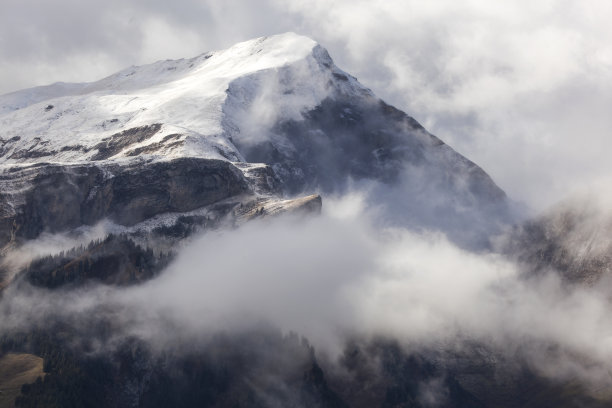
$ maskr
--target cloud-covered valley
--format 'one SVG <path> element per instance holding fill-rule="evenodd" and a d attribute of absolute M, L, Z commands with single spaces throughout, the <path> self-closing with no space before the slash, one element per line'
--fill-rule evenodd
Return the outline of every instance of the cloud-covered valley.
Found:
<path fill-rule="evenodd" d="M 530 367 L 548 378 L 565 380 L 578 378 L 591 387 L 607 386 L 612 345 L 606 340 L 612 336 L 610 320 L 612 306 L 605 283 L 595 288 L 567 284 L 555 273 L 527 275 L 523 265 L 506 256 L 488 251 L 477 253 L 460 249 L 439 232 L 414 232 L 401 228 L 380 228 L 375 209 L 369 206 L 363 194 L 355 193 L 327 202 L 322 216 L 309 218 L 289 216 L 253 221 L 235 230 L 210 231 L 190 241 L 161 276 L 137 286 L 120 288 L 95 285 L 71 290 L 34 288 L 24 282 L 7 288 L 0 303 L 0 329 L 5 333 L 44 326 L 53 321 L 67 322 L 97 345 L 90 352 L 105 352 L 131 337 L 143 339 L 155 349 L 162 350 L 184 342 L 193 343 L 219 332 L 239 333 L 263 323 L 277 327 L 286 333 L 296 332 L 310 339 L 321 354 L 337 360 L 350 339 L 395 339 L 408 351 L 437 350 L 452 354 L 476 342 L 494 355 L 511 360 L 529 361 Z M 101 321 L 109 321 L 114 328 L 112 337 L 97 339 L 91 331 Z"/>

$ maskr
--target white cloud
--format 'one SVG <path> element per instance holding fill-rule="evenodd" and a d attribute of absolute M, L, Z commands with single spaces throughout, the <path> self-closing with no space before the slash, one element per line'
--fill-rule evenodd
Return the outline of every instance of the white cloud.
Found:
<path fill-rule="evenodd" d="M 319 348 L 335 354 L 340 351 L 348 337 L 371 338 L 382 335 L 394 338 L 410 349 L 438 347 L 442 350 L 451 350 L 463 340 L 476 341 L 512 358 L 517 352 L 549 376 L 568 378 L 579 375 L 586 380 L 606 381 L 612 350 L 612 307 L 606 291 L 564 286 L 555 275 L 525 280 L 519 267 L 498 255 L 473 253 L 457 248 L 439 233 L 415 233 L 400 229 L 380 229 L 376 214 L 365 210 L 363 197 L 357 194 L 329 203 L 330 209 L 318 218 L 283 218 L 251 222 L 236 230 L 207 233 L 190 243 L 159 278 L 131 288 L 87 288 L 69 291 L 28 290 L 22 285 L 10 287 L 0 302 L 0 329 L 7 330 L 29 324 L 44 324 L 53 318 L 78 324 L 81 319 L 107 315 L 119 329 L 116 336 L 135 335 L 161 345 L 221 331 L 241 330 L 260 321 L 269 322 L 287 332 L 292 330 L 307 336 Z"/>

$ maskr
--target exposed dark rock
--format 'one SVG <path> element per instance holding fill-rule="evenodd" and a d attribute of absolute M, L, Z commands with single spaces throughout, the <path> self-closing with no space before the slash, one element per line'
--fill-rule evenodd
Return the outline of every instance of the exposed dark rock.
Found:
<path fill-rule="evenodd" d="M 163 154 L 168 151 L 169 151 L 176 147 L 182 146 L 184 142 L 181 139 L 183 135 L 179 134 L 171 134 L 164 137 L 160 142 L 149 144 L 145 146 L 139 147 L 129 151 L 125 154 L 128 156 L 137 156 L 143 154 L 155 154 L 153 153 Z"/>
<path fill-rule="evenodd" d="M 13 143 L 18 141 L 22 139 L 21 138 L 20 136 L 15 136 L 9 139 L 5 140 L 1 138 L 0 139 L 0 145 L 4 146 L 9 143 Z"/>
<path fill-rule="evenodd" d="M 45 146 L 49 144 L 49 141 L 43 140 L 39 137 L 37 137 L 32 140 L 32 144 L 29 148 L 25 149 L 21 149 L 13 152 L 7 159 L 14 159 L 18 160 L 23 159 L 38 158 L 40 157 L 51 156 L 57 153 L 56 151 L 50 151 L 43 149 L 35 149 L 39 146 Z M 5 147 L 6 144 L 13 143 L 21 139 L 19 136 L 16 136 L 4 142 L 2 148 L 0 148 L 0 156 L 1 156 L 8 152 L 10 147 Z"/>
<path fill-rule="evenodd" d="M 9 159 L 13 159 L 17 160 L 22 159 L 32 159 L 49 156 L 53 156 L 57 153 L 56 151 L 36 150 L 29 150 L 23 149 L 15 152 L 8 157 Z"/>
<path fill-rule="evenodd" d="M 248 191 L 248 186 L 241 172 L 230 163 L 225 161 L 188 158 L 182 158 L 167 162 L 161 162 L 135 168 L 132 172 L 122 172 L 110 180 L 112 191 L 110 197 L 105 194 L 108 184 L 94 192 L 94 203 L 99 198 L 107 203 L 111 218 L 123 225 L 131 225 L 163 212 L 186 212 L 224 199 Z M 94 214 L 93 219 L 100 218 Z M 86 202 L 86 207 L 92 207 Z"/>
<path fill-rule="evenodd" d="M 347 76 L 343 74 L 337 73 L 333 73 L 334 78 L 338 79 L 342 81 L 347 81 L 349 80 Z"/>
<path fill-rule="evenodd" d="M 63 152 L 66 151 L 80 151 L 87 152 L 90 150 L 89 149 L 82 145 L 66 145 L 68 146 L 64 146 L 59 150 Z"/>
<path fill-rule="evenodd" d="M 90 160 L 102 160 L 107 159 L 117 154 L 132 144 L 140 143 L 152 137 L 161 129 L 162 124 L 154 124 L 128 129 L 110 136 L 104 139 L 93 148 L 99 151 Z"/>

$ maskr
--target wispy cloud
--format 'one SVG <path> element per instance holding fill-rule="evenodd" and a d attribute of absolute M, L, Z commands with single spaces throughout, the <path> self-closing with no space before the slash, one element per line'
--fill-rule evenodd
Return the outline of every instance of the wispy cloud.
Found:
<path fill-rule="evenodd" d="M 44 325 L 56 318 L 66 322 L 89 322 L 81 327 L 90 327 L 92 318 L 111 318 L 118 338 L 137 336 L 161 347 L 218 331 L 242 330 L 259 321 L 269 322 L 285 331 L 296 331 L 310 338 L 317 347 L 333 354 L 339 352 L 347 339 L 354 337 L 365 339 L 383 336 L 396 339 L 410 350 L 435 347 L 452 349 L 464 341 L 477 341 L 497 353 L 524 356 L 540 371 L 552 377 L 570 378 L 576 376 L 587 381 L 606 381 L 612 347 L 605 339 L 612 337 L 611 305 L 604 292 L 577 287 L 567 288 L 555 274 L 525 281 L 520 267 L 498 255 L 472 253 L 458 248 L 440 234 L 377 227 L 377 215 L 368 211 L 363 196 L 350 195 L 338 201 L 327 203 L 325 213 L 321 217 L 309 219 L 285 217 L 252 222 L 237 230 L 212 232 L 193 241 L 160 277 L 137 287 L 119 289 L 96 287 L 67 292 L 32 289 L 18 285 L 6 291 L 0 304 L 0 329 L 9 330 L 29 325 Z"/>

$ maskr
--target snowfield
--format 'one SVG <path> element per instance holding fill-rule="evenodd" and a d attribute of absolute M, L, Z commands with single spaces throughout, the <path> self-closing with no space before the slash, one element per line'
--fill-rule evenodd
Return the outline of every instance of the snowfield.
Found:
<path fill-rule="evenodd" d="M 226 118 L 227 111 L 239 118 L 252 120 L 254 115 L 264 125 L 283 116 L 296 119 L 304 109 L 312 108 L 328 95 L 330 86 L 343 87 L 349 92 L 369 92 L 354 79 L 334 66 L 326 51 L 309 38 L 290 33 L 260 38 L 240 43 L 226 50 L 211 52 L 189 59 L 159 61 L 149 65 L 129 68 L 96 82 L 75 84 L 58 83 L 11 93 L 0 97 L 0 165 L 11 165 L 39 163 L 77 163 L 96 160 L 99 144 L 123 131 L 161 123 L 161 129 L 148 137 L 133 141 L 105 160 L 130 160 L 137 156 L 149 155 L 154 161 L 183 157 L 211 158 L 241 162 L 245 160 L 230 139 L 241 132 L 240 124 Z M 253 112 L 245 109 L 254 102 L 257 107 Z M 334 76 L 346 77 L 348 81 L 338 81 Z M 256 137 L 250 128 L 248 137 Z"/>

